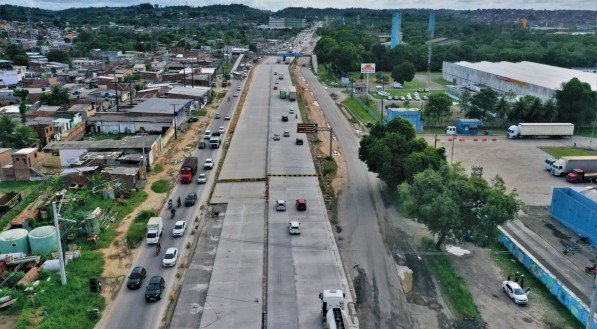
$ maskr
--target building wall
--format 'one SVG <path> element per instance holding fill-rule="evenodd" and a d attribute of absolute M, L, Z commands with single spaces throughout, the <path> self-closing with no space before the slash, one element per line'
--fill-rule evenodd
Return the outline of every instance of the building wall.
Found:
<path fill-rule="evenodd" d="M 4 152 L 0 153 L 0 168 L 6 165 L 11 163 L 12 161 L 11 153 L 10 149 L 6 149 Z"/>
<path fill-rule="evenodd" d="M 146 122 L 126 122 L 104 121 L 96 121 L 94 124 L 95 128 L 94 132 L 109 133 L 113 134 L 128 133 L 136 133 L 141 132 L 141 127 L 147 132 L 157 132 L 162 133 L 165 127 L 167 129 L 171 124 L 154 123 Z"/>
<path fill-rule="evenodd" d="M 547 100 L 551 98 L 555 95 L 555 90 L 531 84 L 521 81 L 516 81 L 500 76 L 459 65 L 455 63 L 443 62 L 442 67 L 442 78 L 454 84 L 463 85 L 478 84 L 482 84 L 493 89 L 502 94 L 511 91 L 518 95 L 529 95 L 537 97 L 543 100 Z"/>
<path fill-rule="evenodd" d="M 81 155 L 89 150 L 85 149 L 61 149 L 60 151 L 59 149 L 60 162 L 60 166 L 65 167 L 69 166 L 70 164 L 78 162 L 80 155 Z"/>
<path fill-rule="evenodd" d="M 64 141 L 76 141 L 82 139 L 85 134 L 86 128 L 86 124 L 83 122 L 77 125 L 69 130 L 67 135 L 61 135 L 61 140 Z"/>
<path fill-rule="evenodd" d="M 552 196 L 550 211 L 551 216 L 569 229 L 576 233 L 588 237 L 592 244 L 597 244 L 597 203 L 578 192 L 570 188 L 554 188 Z"/>
<path fill-rule="evenodd" d="M 389 110 L 387 116 L 385 120 L 388 122 L 395 118 L 399 117 L 404 119 L 410 122 L 414 127 L 416 132 L 419 133 L 423 131 L 423 122 L 421 118 L 421 112 L 412 110 L 404 111 L 393 111 Z"/>

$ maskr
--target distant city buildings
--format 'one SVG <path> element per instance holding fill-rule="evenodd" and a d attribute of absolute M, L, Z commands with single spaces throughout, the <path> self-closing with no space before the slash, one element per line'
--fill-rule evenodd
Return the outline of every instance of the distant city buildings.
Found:
<path fill-rule="evenodd" d="M 270 17 L 269 19 L 269 23 L 267 27 L 267 28 L 272 29 L 300 29 L 306 27 L 306 20 L 304 19 L 290 18 L 278 18 Z"/>

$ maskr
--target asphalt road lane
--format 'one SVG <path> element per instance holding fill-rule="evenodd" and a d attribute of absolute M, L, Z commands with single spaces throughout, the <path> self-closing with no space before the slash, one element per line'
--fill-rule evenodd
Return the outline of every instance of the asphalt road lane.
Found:
<path fill-rule="evenodd" d="M 174 219 L 170 219 L 170 215 L 166 204 L 160 213 L 163 219 L 164 225 L 163 234 L 161 240 L 162 251 L 160 255 L 156 256 L 154 245 L 143 244 L 132 267 L 139 265 L 146 267 L 148 278 L 154 275 L 162 275 L 166 282 L 166 288 L 161 301 L 150 303 L 145 302 L 144 297 L 145 286 L 148 280 L 144 281 L 144 286 L 137 290 L 131 291 L 126 288 L 126 279 L 123 284 L 121 291 L 109 310 L 96 327 L 109 329 L 120 328 L 126 329 L 131 328 L 159 328 L 162 322 L 169 300 L 169 296 L 178 281 L 176 274 L 178 267 L 172 268 L 162 268 L 161 261 L 166 249 L 170 247 L 178 247 L 180 254 L 178 264 L 188 253 L 184 245 L 193 238 L 189 233 L 189 228 L 183 238 L 171 238 L 171 232 L 176 220 L 186 220 L 189 225 L 200 212 L 199 205 L 207 200 L 209 189 L 214 182 L 213 171 L 208 173 L 208 184 L 176 184 L 171 193 L 171 197 L 176 205 L 176 199 L 179 195 L 183 200 L 188 192 L 197 192 L 199 200 L 194 207 L 186 207 L 182 206 L 178 209 Z M 222 119 L 213 119 L 208 128 L 215 132 L 223 124 L 227 130 L 230 121 L 225 121 L 224 116 L 233 112 L 238 101 L 238 97 L 231 97 L 231 101 L 223 101 L 218 111 L 222 115 Z M 212 149 L 208 147 L 204 149 L 195 149 L 191 155 L 199 158 L 198 174 L 203 172 L 203 164 L 206 158 L 213 158 L 217 163 L 222 149 Z M 243 81 L 233 80 L 231 90 L 234 92 L 238 86 L 242 86 Z M 174 143 L 185 145 L 188 143 L 182 140 Z"/>

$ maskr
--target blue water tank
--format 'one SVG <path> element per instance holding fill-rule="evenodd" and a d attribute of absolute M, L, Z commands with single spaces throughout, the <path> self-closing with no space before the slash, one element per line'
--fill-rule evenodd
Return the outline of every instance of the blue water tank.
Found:
<path fill-rule="evenodd" d="M 0 233 L 0 254 L 16 253 L 20 253 L 29 254 L 30 248 L 28 238 L 28 233 L 29 233 L 26 229 L 19 228 L 15 229 L 11 229 Z"/>
<path fill-rule="evenodd" d="M 456 123 L 456 126 L 457 134 L 464 135 L 477 135 L 479 132 L 479 127 L 483 126 L 483 121 L 479 119 L 458 119 Z"/>
<path fill-rule="evenodd" d="M 29 241 L 31 249 L 31 253 L 35 255 L 47 255 L 57 250 L 58 250 L 58 243 L 54 226 L 41 226 L 29 232 Z"/>

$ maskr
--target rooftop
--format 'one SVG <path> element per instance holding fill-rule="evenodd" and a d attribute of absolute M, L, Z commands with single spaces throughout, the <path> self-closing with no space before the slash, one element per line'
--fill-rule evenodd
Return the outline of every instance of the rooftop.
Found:
<path fill-rule="evenodd" d="M 37 151 L 37 149 L 35 148 L 23 148 L 14 153 L 13 155 L 24 155 Z"/>
<path fill-rule="evenodd" d="M 490 73 L 501 77 L 523 82 L 555 90 L 560 89 L 562 84 L 567 82 L 575 77 L 581 81 L 589 84 L 592 90 L 597 90 L 597 73 L 583 72 L 575 70 L 531 62 L 524 61 L 516 63 L 510 62 L 485 62 L 487 61 L 473 63 L 464 61 L 454 63 L 454 64 Z"/>
<path fill-rule="evenodd" d="M 105 173 L 117 175 L 122 175 L 133 176 L 137 174 L 140 168 L 136 167 L 131 167 L 115 166 L 111 166 L 104 168 L 104 169 L 100 172 Z"/>
<path fill-rule="evenodd" d="M 65 141 L 51 142 L 42 149 L 48 151 L 52 150 L 67 149 L 103 149 L 107 150 L 112 149 L 142 149 L 143 147 L 148 148 L 161 136 L 159 135 L 146 135 L 142 136 L 137 135 L 133 136 L 127 136 L 119 140 L 110 140 L 88 141 Z"/>
<path fill-rule="evenodd" d="M 72 174 L 77 174 L 83 172 L 91 172 L 97 170 L 98 166 L 85 166 L 83 167 L 78 167 L 68 168 L 64 170 L 60 173 L 60 176 L 64 176 Z"/>
<path fill-rule="evenodd" d="M 192 87 L 176 86 L 169 91 L 165 93 L 167 94 L 171 94 L 188 96 L 195 97 L 204 97 L 209 94 L 211 88 L 207 87 Z"/>
<path fill-rule="evenodd" d="M 193 100 L 186 99 L 168 98 L 150 98 L 128 110 L 129 113 L 144 113 L 161 114 L 172 115 L 175 107 L 177 112 L 183 107 L 189 105 Z"/>
<path fill-rule="evenodd" d="M 99 112 L 93 116 L 87 119 L 89 123 L 90 122 L 110 121 L 121 122 L 141 122 L 164 123 L 172 123 L 172 119 L 171 115 L 158 116 L 130 115 L 126 115 L 126 113 L 120 112 L 122 114 Z"/>

